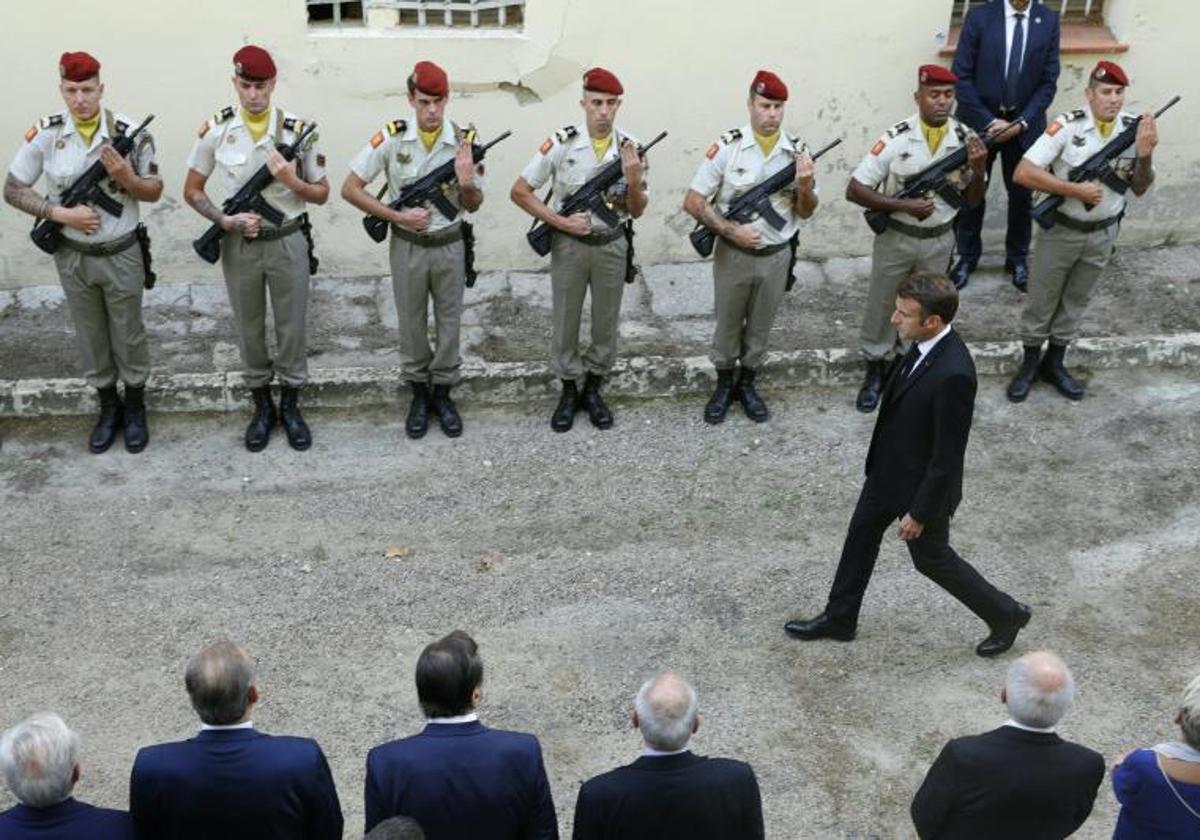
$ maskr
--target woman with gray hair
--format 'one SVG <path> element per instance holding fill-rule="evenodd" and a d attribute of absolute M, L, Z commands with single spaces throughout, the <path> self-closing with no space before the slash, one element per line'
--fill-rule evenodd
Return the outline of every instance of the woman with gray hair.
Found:
<path fill-rule="evenodd" d="M 88 805 L 72 798 L 73 787 L 80 777 L 79 738 L 56 713 L 44 712 L 32 716 L 0 735 L 0 767 L 8 787 L 20 804 L 0 814 L 0 836 L 6 840 L 32 840 L 36 838 L 54 838 L 58 840 L 132 840 L 134 833 L 127 813 Z"/>
<path fill-rule="evenodd" d="M 1134 750 L 1122 757 L 1113 768 L 1113 786 L 1116 797 L 1122 805 L 1113 840 L 1131 840 L 1200 837 L 1200 676 L 1196 676 L 1186 688 L 1174 721 L 1180 727 L 1183 740 L 1158 744 L 1154 748 Z"/>

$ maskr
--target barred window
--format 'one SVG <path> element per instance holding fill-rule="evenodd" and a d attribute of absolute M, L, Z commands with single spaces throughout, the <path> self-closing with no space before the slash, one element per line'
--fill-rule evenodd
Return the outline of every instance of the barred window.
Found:
<path fill-rule="evenodd" d="M 378 29 L 474 31 L 487 30 L 520 30 L 523 26 L 525 0 L 353 0 L 306 0 L 309 27 L 344 26 Z"/>
<path fill-rule="evenodd" d="M 1059 12 L 1063 23 L 1103 24 L 1104 0 L 1046 0 L 1041 4 L 1055 11 Z M 962 24 L 968 10 L 985 5 L 988 0 L 953 0 L 953 10 L 951 24 L 956 27 Z M 1004 0 L 991 0 L 996 3 Z"/>

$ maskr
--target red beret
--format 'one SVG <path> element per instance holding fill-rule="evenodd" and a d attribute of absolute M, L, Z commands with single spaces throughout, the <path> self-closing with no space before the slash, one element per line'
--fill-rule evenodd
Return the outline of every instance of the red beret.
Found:
<path fill-rule="evenodd" d="M 785 83 L 775 74 L 769 71 L 759 69 L 751 84 L 751 92 L 772 100 L 781 101 L 788 101 L 788 89 Z"/>
<path fill-rule="evenodd" d="M 1128 77 L 1124 70 L 1118 65 L 1110 61 L 1102 60 L 1096 66 L 1090 75 L 1091 79 L 1101 83 L 1112 84 L 1122 86 L 1128 86 L 1129 82 Z"/>
<path fill-rule="evenodd" d="M 442 68 L 430 61 L 418 61 L 414 67 L 409 79 L 413 88 L 427 95 L 437 97 L 446 97 L 449 92 L 449 83 L 447 74 Z"/>
<path fill-rule="evenodd" d="M 275 78 L 277 72 L 276 67 L 269 53 L 263 48 L 252 45 L 247 45 L 238 50 L 233 57 L 234 68 L 235 74 L 247 80 L 254 81 L 265 81 Z"/>
<path fill-rule="evenodd" d="M 919 66 L 918 73 L 918 79 L 919 85 L 952 85 L 957 83 L 959 79 L 951 70 L 940 65 L 930 64 Z"/>
<path fill-rule="evenodd" d="M 583 86 L 585 90 L 621 96 L 625 92 L 617 76 L 610 71 L 600 67 L 595 67 L 586 71 L 583 75 Z"/>
<path fill-rule="evenodd" d="M 60 58 L 59 67 L 60 78 L 74 82 L 82 82 L 99 74 L 101 64 L 93 56 L 86 52 L 64 52 Z"/>

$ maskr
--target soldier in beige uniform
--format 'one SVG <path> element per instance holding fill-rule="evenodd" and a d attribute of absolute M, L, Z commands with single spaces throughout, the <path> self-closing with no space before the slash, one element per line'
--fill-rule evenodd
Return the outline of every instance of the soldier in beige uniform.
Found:
<path fill-rule="evenodd" d="M 277 416 L 269 384 L 276 373 L 282 382 L 278 417 L 294 450 L 307 450 L 311 444 L 311 433 L 298 408 L 298 389 L 307 383 L 306 316 L 309 287 L 309 244 L 306 229 L 306 204 L 324 204 L 329 194 L 324 155 L 317 150 L 317 133 L 311 133 L 295 159 L 289 162 L 276 150 L 279 144 L 292 144 L 303 132 L 307 121 L 289 112 L 270 106 L 276 79 L 275 63 L 264 49 L 246 45 L 235 54 L 233 82 L 240 108 L 225 107 L 203 123 L 189 158 L 184 199 L 204 217 L 220 225 L 227 232 L 222 241 L 222 268 L 238 331 L 244 381 L 251 390 L 255 410 L 245 436 L 246 448 L 256 452 L 266 447 Z M 263 198 L 282 213 L 286 221 L 276 228 L 255 213 L 224 214 L 209 198 L 204 190 L 210 176 L 216 171 L 227 195 L 232 195 L 265 164 L 276 179 L 263 192 Z M 266 299 L 269 294 L 275 325 L 277 352 L 273 363 L 268 351 L 266 331 Z"/>
<path fill-rule="evenodd" d="M 551 419 L 551 427 L 560 433 L 570 430 L 577 409 L 582 406 L 594 426 L 603 430 L 613 426 L 613 415 L 600 395 L 601 384 L 615 362 L 620 308 L 626 276 L 627 243 L 624 224 L 610 228 L 597 214 L 583 212 L 562 217 L 533 193 L 549 180 L 557 206 L 609 162 L 620 158 L 624 177 L 609 193 L 608 204 L 620 220 L 636 219 L 644 212 L 648 198 L 637 140 L 614 125 L 624 88 L 614 74 L 602 68 L 592 68 L 583 75 L 584 126 L 568 126 L 546 139 L 513 186 L 509 197 L 525 211 L 555 229 L 551 254 L 553 329 L 551 344 L 551 367 L 562 382 L 562 393 Z M 584 297 L 591 290 L 591 347 L 580 356 L 579 333 Z M 582 395 L 577 391 L 577 381 L 586 373 Z"/>
<path fill-rule="evenodd" d="M 76 330 L 76 337 L 88 384 L 99 390 L 100 415 L 88 441 L 92 453 L 108 450 L 122 426 L 125 448 L 138 453 L 149 443 L 143 389 L 149 373 L 149 356 L 142 314 L 143 287 L 148 268 L 139 240 L 146 242 L 139 220 L 139 201 L 156 202 L 162 193 L 151 136 L 144 130 L 138 135 L 128 159 L 116 153 L 109 141 L 139 125 L 137 120 L 99 107 L 104 88 L 99 77 L 100 63 L 86 52 L 64 53 L 60 60 L 60 91 L 68 109 L 46 117 L 30 128 L 5 180 L 4 197 L 9 204 L 31 215 L 63 225 L 55 263 Z M 69 209 L 59 205 L 59 196 L 99 159 L 110 177 L 100 188 L 124 208 L 118 217 L 83 204 Z M 49 195 L 43 197 L 31 187 L 44 173 Z M 116 389 L 118 378 L 125 384 L 124 404 Z"/>
<path fill-rule="evenodd" d="M 344 199 L 365 212 L 392 223 L 390 259 L 399 326 L 402 375 L 413 391 L 406 422 L 406 434 L 414 439 L 425 435 L 431 407 L 444 434 L 457 438 L 464 428 L 449 389 L 458 382 L 460 363 L 460 326 L 466 278 L 464 230 L 466 214 L 478 210 L 483 200 L 483 166 L 473 162 L 471 142 L 474 129 L 464 130 L 443 116 L 450 89 L 447 74 L 433 62 L 418 61 L 407 81 L 411 118 L 389 121 L 353 159 L 341 191 Z M 406 208 L 397 212 L 365 189 L 381 173 L 386 173 L 388 203 L 396 199 L 403 188 L 452 159 L 455 163 L 456 185 L 445 194 L 457 211 L 452 219 L 434 206 Z M 428 300 L 433 299 L 437 346 L 431 350 L 428 338 Z"/>
<path fill-rule="evenodd" d="M 1015 181 L 1030 189 L 1067 198 L 1055 213 L 1054 227 L 1039 232 L 1032 263 L 1029 287 L 1021 318 L 1021 338 L 1024 349 L 1023 364 L 1005 392 L 1010 401 L 1023 402 L 1038 375 L 1070 400 L 1081 400 L 1085 385 L 1069 374 L 1064 365 L 1065 349 L 1078 335 L 1081 318 L 1100 274 L 1111 258 L 1126 205 L 1125 196 L 1102 182 L 1068 182 L 1069 172 L 1105 146 L 1138 118 L 1122 110 L 1128 77 L 1115 63 L 1100 61 L 1090 75 L 1085 95 L 1089 107 L 1060 115 L 1027 151 L 1014 174 Z M 1136 142 L 1115 162 L 1114 171 L 1140 197 L 1153 183 L 1152 153 L 1158 141 L 1154 114 L 1145 114 L 1136 130 Z M 1041 358 L 1041 347 L 1049 339 L 1046 356 Z"/>
<path fill-rule="evenodd" d="M 741 128 L 728 131 L 711 145 L 691 184 L 683 205 L 686 211 L 720 237 L 715 245 L 713 269 L 716 323 L 710 355 L 717 372 L 717 385 L 704 410 L 704 420 L 712 425 L 723 421 L 732 400 L 738 399 L 750 420 L 763 423 L 770 415 L 766 404 L 754 387 L 756 372 L 766 358 L 769 333 L 787 285 L 800 220 L 812 216 L 818 202 L 813 160 L 797 138 L 780 131 L 789 90 L 777 74 L 761 69 L 752 81 L 747 102 L 751 122 Z M 761 218 L 745 225 L 722 218 L 731 201 L 795 161 L 797 167 L 794 189 L 777 191 L 769 200 L 786 224 L 777 231 Z"/>
<path fill-rule="evenodd" d="M 936 192 L 920 198 L 901 199 L 892 197 L 903 188 L 907 180 L 941 159 L 967 146 L 967 164 L 958 173 L 956 186 L 964 191 L 963 201 L 970 207 L 981 199 L 986 187 L 984 172 L 988 151 L 979 138 L 951 115 L 954 108 L 956 75 L 939 65 L 924 65 L 918 69 L 918 88 L 914 94 L 919 112 L 893 126 L 878 139 L 853 173 L 846 192 L 847 199 L 866 208 L 888 212 L 888 230 L 875 236 L 868 296 L 860 332 L 860 350 L 866 365 L 866 376 L 855 401 L 857 410 L 869 413 L 875 409 L 880 397 L 885 369 L 900 343 L 891 319 L 899 283 L 913 274 L 945 275 L 951 258 L 957 210 Z"/>

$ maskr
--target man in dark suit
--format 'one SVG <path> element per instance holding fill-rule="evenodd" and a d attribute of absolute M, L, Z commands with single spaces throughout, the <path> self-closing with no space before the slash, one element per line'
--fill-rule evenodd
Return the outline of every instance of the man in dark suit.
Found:
<path fill-rule="evenodd" d="M 250 714 L 261 693 L 254 681 L 252 661 L 245 649 L 223 640 L 205 648 L 186 666 L 185 683 L 192 704 L 201 721 L 201 732 L 190 740 L 145 747 L 137 753 L 130 780 L 130 811 L 140 837 L 146 840 L 269 838 L 303 838 L 341 840 L 343 823 L 338 796 L 326 759 L 316 741 L 306 738 L 267 735 L 254 729 Z"/>
<path fill-rule="evenodd" d="M 0 839 L 13 840 L 134 840 L 133 825 L 127 813 L 94 806 L 72 799 L 72 791 L 80 776 L 79 738 L 57 714 L 47 712 L 33 715 L 0 736 L 0 768 L 10 791 L 20 803 L 0 815 Z"/>
<path fill-rule="evenodd" d="M 390 816 L 404 815 L 416 818 L 429 840 L 558 840 L 556 815 L 540 746 L 534 735 L 487 728 L 474 713 L 482 695 L 483 664 L 475 641 L 463 631 L 455 631 L 423 649 L 416 666 L 416 684 L 419 703 L 428 721 L 422 733 L 374 747 L 368 755 L 365 788 L 366 831 Z"/>
<path fill-rule="evenodd" d="M 1031 191 L 1013 181 L 1013 174 L 1025 151 L 1046 129 L 1046 111 L 1055 95 L 1059 70 L 1059 15 L 1039 2 L 1028 0 L 992 0 L 970 11 L 960 33 L 951 69 L 958 77 L 956 117 L 981 134 L 1000 135 L 987 160 L 989 178 L 995 158 L 999 154 L 1008 197 L 1008 211 L 1005 270 L 1011 273 L 1013 285 L 1025 292 L 1028 280 L 1027 258 L 1031 236 Z M 982 253 L 981 234 L 986 202 L 982 202 L 963 208 L 958 217 L 956 232 L 959 258 L 949 274 L 957 289 L 965 287 Z"/>
<path fill-rule="evenodd" d="M 636 761 L 588 780 L 582 787 L 576 804 L 573 840 L 660 840 L 666 838 L 755 840 L 764 836 L 760 792 L 751 766 L 732 759 L 699 757 L 688 750 L 687 743 L 700 724 L 696 692 L 687 682 L 669 672 L 645 683 L 637 694 L 630 720 L 641 731 L 644 742 L 643 755 Z"/>
<path fill-rule="evenodd" d="M 1012 840 L 1059 840 L 1078 830 L 1089 815 L 1105 771 L 1105 760 L 1096 751 L 1062 740 L 1053 729 L 1073 703 L 1074 685 L 1069 671 L 1059 658 L 1047 652 L 1034 652 L 1011 664 L 1001 696 L 1011 717 L 1002 727 L 984 734 L 953 739 L 940 752 L 911 804 L 911 816 L 921 840 Z"/>
<path fill-rule="evenodd" d="M 975 367 L 966 346 L 950 326 L 958 305 L 957 293 L 945 277 L 919 274 L 901 282 L 892 319 L 901 340 L 913 342 L 908 353 L 891 365 L 866 461 L 866 479 L 852 518 L 825 611 L 812 620 L 793 620 L 784 625 L 787 633 L 802 639 L 830 638 L 848 642 L 854 638 L 861 604 L 877 558 L 882 538 L 890 524 L 900 519 L 898 536 L 905 540 L 916 568 L 967 606 L 990 626 L 990 635 L 975 648 L 979 656 L 993 656 L 1008 650 L 1031 615 L 1030 609 L 993 586 L 949 546 L 949 523 L 961 499 L 963 462 L 971 424 L 976 388 Z"/>

